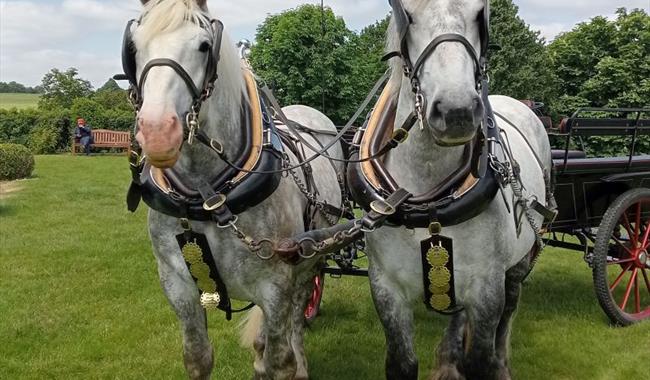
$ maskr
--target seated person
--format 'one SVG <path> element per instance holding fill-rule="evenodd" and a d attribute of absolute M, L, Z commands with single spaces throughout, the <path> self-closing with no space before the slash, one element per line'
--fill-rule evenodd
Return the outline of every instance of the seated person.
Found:
<path fill-rule="evenodd" d="M 90 155 L 90 145 L 93 143 L 92 138 L 92 130 L 90 126 L 86 124 L 86 121 L 82 118 L 77 119 L 77 126 L 75 129 L 75 137 L 79 142 L 83 148 L 86 155 Z"/>

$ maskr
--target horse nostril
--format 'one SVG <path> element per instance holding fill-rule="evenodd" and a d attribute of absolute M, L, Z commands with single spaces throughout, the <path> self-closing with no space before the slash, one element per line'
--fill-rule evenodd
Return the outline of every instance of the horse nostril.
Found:
<path fill-rule="evenodd" d="M 441 104 L 441 101 L 437 100 L 439 101 L 435 101 L 432 108 L 432 117 L 436 118 L 440 118 L 443 117 L 443 113 L 440 108 Z"/>

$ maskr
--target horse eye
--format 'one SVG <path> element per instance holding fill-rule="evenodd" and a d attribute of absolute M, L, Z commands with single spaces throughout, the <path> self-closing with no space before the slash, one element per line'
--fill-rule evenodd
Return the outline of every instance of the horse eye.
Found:
<path fill-rule="evenodd" d="M 201 44 L 199 47 L 199 51 L 202 52 L 208 52 L 211 47 L 210 43 L 206 41 L 202 43 Z"/>

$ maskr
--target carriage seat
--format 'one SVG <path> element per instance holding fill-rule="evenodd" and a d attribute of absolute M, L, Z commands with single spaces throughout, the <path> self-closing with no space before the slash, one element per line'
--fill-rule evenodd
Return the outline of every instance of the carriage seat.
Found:
<path fill-rule="evenodd" d="M 558 172 L 585 173 L 585 172 L 594 173 L 608 173 L 613 174 L 627 171 L 629 169 L 633 171 L 650 171 L 650 155 L 642 155 L 638 156 L 633 156 L 631 162 L 629 156 L 597 158 L 579 158 L 569 159 L 565 162 L 564 158 L 553 159 L 554 166 Z"/>
<path fill-rule="evenodd" d="M 576 150 L 569 150 L 568 153 L 568 159 L 582 159 L 586 158 L 586 154 L 584 151 Z M 565 157 L 566 150 L 562 149 L 552 149 L 551 154 L 552 152 L 552 159 L 564 159 Z"/>

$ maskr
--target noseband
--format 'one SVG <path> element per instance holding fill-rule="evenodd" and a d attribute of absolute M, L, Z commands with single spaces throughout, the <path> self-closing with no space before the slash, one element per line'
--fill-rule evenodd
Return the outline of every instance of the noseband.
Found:
<path fill-rule="evenodd" d="M 404 75 L 409 78 L 415 98 L 415 113 L 420 123 L 420 128 L 424 129 L 424 114 L 427 102 L 420 85 L 419 74 L 423 65 L 439 45 L 446 42 L 454 42 L 461 43 L 466 49 L 474 63 L 476 88 L 479 89 L 487 78 L 487 50 L 489 38 L 489 1 L 486 1 L 481 20 L 480 36 L 481 40 L 481 51 L 479 55 L 465 36 L 457 33 L 448 33 L 442 34 L 433 39 L 423 51 L 414 64 L 411 59 L 408 48 L 407 37 L 410 26 L 413 22 L 411 16 L 405 9 L 401 0 L 389 0 L 400 40 L 400 51 L 391 52 L 384 56 L 383 61 L 395 57 L 400 57 L 403 63 Z"/>
<path fill-rule="evenodd" d="M 202 23 L 201 27 L 212 32 L 212 48 L 208 58 L 205 77 L 201 89 L 197 87 L 190 75 L 179 63 L 171 59 L 163 58 L 152 59 L 145 65 L 138 81 L 137 78 L 136 57 L 137 51 L 132 36 L 132 26 L 140 21 L 130 20 L 126 27 L 123 39 L 122 62 L 124 73 L 130 84 L 129 99 L 138 113 L 144 101 L 142 92 L 150 70 L 155 67 L 168 67 L 174 70 L 187 86 L 193 98 L 192 104 L 186 116 L 186 123 L 185 127 L 188 131 L 187 142 L 192 145 L 198 126 L 198 116 L 203 102 L 210 97 L 214 89 L 215 83 L 218 78 L 218 66 L 224 27 L 221 21 L 213 19 L 208 23 Z"/>

